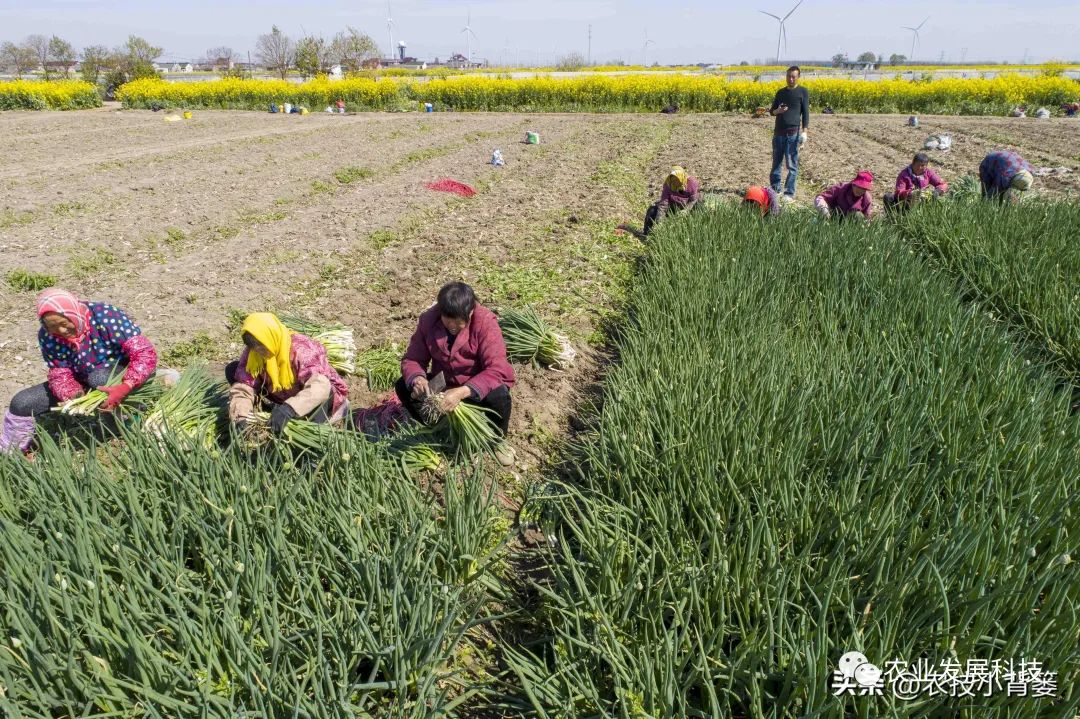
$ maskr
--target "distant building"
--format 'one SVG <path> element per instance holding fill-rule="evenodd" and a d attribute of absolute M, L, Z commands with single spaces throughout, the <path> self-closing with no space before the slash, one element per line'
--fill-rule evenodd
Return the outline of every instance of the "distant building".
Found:
<path fill-rule="evenodd" d="M 183 65 L 182 72 L 186 73 L 190 73 L 194 72 L 194 67 L 191 63 L 187 63 Z"/>
<path fill-rule="evenodd" d="M 44 63 L 44 69 L 51 71 L 67 73 L 70 72 L 76 68 L 77 64 L 76 60 L 69 60 L 67 61 L 48 61 Z"/>

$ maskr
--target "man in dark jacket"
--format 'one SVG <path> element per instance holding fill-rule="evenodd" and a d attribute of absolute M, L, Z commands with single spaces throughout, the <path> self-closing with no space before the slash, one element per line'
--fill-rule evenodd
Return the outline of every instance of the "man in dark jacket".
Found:
<path fill-rule="evenodd" d="M 770 185 L 777 194 L 781 193 L 782 168 L 786 161 L 788 173 L 786 183 L 783 187 L 783 198 L 787 201 L 794 201 L 798 168 L 800 147 L 806 140 L 809 121 L 809 98 L 806 88 L 799 86 L 801 72 L 799 67 L 793 66 L 787 69 L 787 85 L 776 93 L 769 113 L 776 118 L 772 149 L 772 171 L 770 177 Z"/>

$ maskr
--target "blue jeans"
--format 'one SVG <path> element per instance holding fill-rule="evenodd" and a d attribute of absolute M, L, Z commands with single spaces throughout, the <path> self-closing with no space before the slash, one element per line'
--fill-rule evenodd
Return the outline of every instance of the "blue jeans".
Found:
<path fill-rule="evenodd" d="M 770 185 L 777 194 L 781 194 L 782 165 L 786 162 L 788 173 L 786 183 L 782 192 L 788 196 L 795 197 L 799 158 L 799 134 L 792 135 L 774 135 L 772 146 L 772 171 L 770 175 Z"/>

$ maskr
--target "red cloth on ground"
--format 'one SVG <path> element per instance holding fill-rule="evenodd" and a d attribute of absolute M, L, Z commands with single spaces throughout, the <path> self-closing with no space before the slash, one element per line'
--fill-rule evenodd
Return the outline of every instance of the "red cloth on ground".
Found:
<path fill-rule="evenodd" d="M 464 197 L 472 197 L 477 193 L 474 189 L 468 185 L 448 178 L 442 178 L 434 182 L 426 183 L 425 187 L 432 190 L 452 193 Z"/>

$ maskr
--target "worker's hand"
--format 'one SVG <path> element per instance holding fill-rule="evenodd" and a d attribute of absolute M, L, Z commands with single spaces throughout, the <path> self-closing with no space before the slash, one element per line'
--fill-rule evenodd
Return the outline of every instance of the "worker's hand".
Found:
<path fill-rule="evenodd" d="M 298 416 L 295 410 L 288 403 L 281 403 L 272 410 L 270 422 L 271 430 L 275 436 L 280 436 L 289 422 Z"/>
<path fill-rule="evenodd" d="M 805 145 L 808 138 L 807 132 L 804 129 L 799 136 L 799 146 Z"/>
<path fill-rule="evenodd" d="M 232 427 L 235 434 L 241 436 L 245 434 L 248 427 L 249 419 L 248 417 L 242 417 L 232 422 Z"/>
<path fill-rule="evenodd" d="M 419 376 L 412 382 L 411 395 L 413 399 L 420 399 L 428 393 L 429 384 L 427 378 L 423 376 Z"/>
<path fill-rule="evenodd" d="M 823 219 L 829 219 L 831 215 L 830 210 L 827 206 L 822 206 L 817 209 Z"/>
<path fill-rule="evenodd" d="M 112 411 L 122 402 L 133 389 L 130 385 L 122 382 L 111 386 L 101 386 L 96 389 L 105 392 L 108 396 L 104 403 L 100 406 L 102 411 Z"/>
<path fill-rule="evenodd" d="M 441 398 L 440 407 L 444 413 L 448 413 L 453 412 L 461 401 L 470 397 L 472 393 L 471 389 L 466 386 L 451 389 L 444 392 Z"/>
<path fill-rule="evenodd" d="M 773 117 L 784 113 L 788 111 L 789 107 L 787 104 L 779 104 L 773 112 Z"/>

